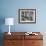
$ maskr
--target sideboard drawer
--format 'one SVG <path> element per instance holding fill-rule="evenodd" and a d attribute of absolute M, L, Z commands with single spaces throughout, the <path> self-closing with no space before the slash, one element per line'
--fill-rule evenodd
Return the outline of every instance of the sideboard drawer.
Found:
<path fill-rule="evenodd" d="M 11 35 L 8 35 L 4 36 L 4 39 L 8 39 L 15 40 L 13 39 L 17 40 L 21 40 L 25 38 L 24 37 L 23 35 L 14 35 L 16 36 Z"/>
<path fill-rule="evenodd" d="M 32 35 L 34 36 L 30 35 L 32 36 L 28 35 L 25 35 L 25 39 L 29 40 L 30 39 L 35 39 L 36 40 L 38 39 L 41 40 L 39 39 L 43 40 L 43 36 L 39 35 Z"/>
<path fill-rule="evenodd" d="M 24 46 L 43 46 L 43 41 L 41 40 L 25 40 L 24 42 Z"/>
<path fill-rule="evenodd" d="M 4 43 L 5 46 L 23 46 L 23 40 L 5 40 Z"/>
<path fill-rule="evenodd" d="M 16 45 L 16 41 L 14 40 L 5 40 L 4 44 L 6 45 L 4 46 L 15 46 Z"/>

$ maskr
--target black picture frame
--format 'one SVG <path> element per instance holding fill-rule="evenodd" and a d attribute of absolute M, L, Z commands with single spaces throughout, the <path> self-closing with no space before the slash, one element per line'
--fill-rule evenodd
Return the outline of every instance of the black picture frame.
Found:
<path fill-rule="evenodd" d="M 18 23 L 24 23 L 22 24 L 29 23 L 36 23 L 36 9 L 19 9 L 18 12 Z"/>

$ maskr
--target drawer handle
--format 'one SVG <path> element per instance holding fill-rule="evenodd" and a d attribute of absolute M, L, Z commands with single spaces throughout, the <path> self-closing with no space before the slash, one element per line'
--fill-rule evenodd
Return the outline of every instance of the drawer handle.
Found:
<path fill-rule="evenodd" d="M 35 42 L 32 42 L 33 45 Z"/>

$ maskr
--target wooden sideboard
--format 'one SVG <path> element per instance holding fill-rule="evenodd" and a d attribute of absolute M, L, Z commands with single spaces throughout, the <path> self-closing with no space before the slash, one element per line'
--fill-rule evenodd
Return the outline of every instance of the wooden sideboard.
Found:
<path fill-rule="evenodd" d="M 26 32 L 11 32 L 11 35 L 8 35 L 6 31 L 4 34 L 4 46 L 43 46 L 43 35 L 39 32 L 34 32 L 32 33 L 37 33 L 39 35 L 25 35 Z"/>

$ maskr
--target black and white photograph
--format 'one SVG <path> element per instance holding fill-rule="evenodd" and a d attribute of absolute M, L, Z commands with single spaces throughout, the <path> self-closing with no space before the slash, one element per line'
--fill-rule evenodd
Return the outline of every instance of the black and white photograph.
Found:
<path fill-rule="evenodd" d="M 36 23 L 36 9 L 19 9 L 19 23 Z"/>

